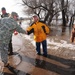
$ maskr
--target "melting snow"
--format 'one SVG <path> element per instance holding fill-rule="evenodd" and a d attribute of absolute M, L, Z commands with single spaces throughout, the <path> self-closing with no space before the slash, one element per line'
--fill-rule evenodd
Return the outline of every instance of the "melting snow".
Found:
<path fill-rule="evenodd" d="M 48 48 L 55 49 L 56 50 L 60 48 L 66 48 L 71 50 L 75 50 L 75 45 L 67 42 L 68 41 L 62 40 L 59 41 L 61 42 L 57 42 L 53 40 L 55 39 L 49 39 L 51 38 L 47 39 Z M 35 47 L 35 42 L 33 38 L 31 38 L 31 35 L 22 35 L 24 36 L 18 35 L 20 36 L 16 37 L 14 35 L 13 39 L 16 38 L 13 42 L 17 40 L 16 39 L 18 40 L 18 44 L 21 44 L 22 46 L 22 40 L 21 40 L 17 37 L 23 37 L 21 38 L 26 39 L 30 41 L 31 41 L 31 42 Z M 27 22 L 25 22 L 20 26 L 24 29 L 26 29 L 28 27 L 27 24 L 28 26 Z M 57 38 L 56 38 L 57 40 L 59 39 Z"/>
<path fill-rule="evenodd" d="M 59 48 L 66 48 L 71 50 L 75 50 L 75 45 L 73 44 L 66 43 L 68 42 L 64 40 L 60 40 L 60 42 L 56 42 L 52 39 L 47 39 L 48 48 L 56 49 L 57 50 Z M 30 37 L 32 36 L 25 35 L 25 38 L 31 41 L 31 42 L 35 47 L 35 41 Z M 50 45 L 53 45 L 53 47 L 50 47 Z"/>

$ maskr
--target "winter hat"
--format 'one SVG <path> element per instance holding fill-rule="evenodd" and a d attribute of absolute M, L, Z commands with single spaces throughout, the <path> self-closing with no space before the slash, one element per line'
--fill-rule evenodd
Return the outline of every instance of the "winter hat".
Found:
<path fill-rule="evenodd" d="M 1 10 L 6 10 L 5 6 L 4 8 L 3 6 Z"/>
<path fill-rule="evenodd" d="M 11 14 L 12 18 L 13 16 L 17 16 L 18 18 L 18 14 L 16 12 L 12 12 Z"/>

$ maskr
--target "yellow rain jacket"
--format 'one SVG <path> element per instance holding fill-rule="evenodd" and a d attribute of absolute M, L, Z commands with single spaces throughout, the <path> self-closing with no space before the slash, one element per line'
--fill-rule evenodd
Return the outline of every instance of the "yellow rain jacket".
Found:
<path fill-rule="evenodd" d="M 47 25 L 43 23 L 38 21 L 39 22 L 34 23 L 29 27 L 27 29 L 28 35 L 32 33 L 34 34 L 34 40 L 37 42 L 41 42 L 45 40 L 46 40 L 46 38 L 47 36 L 45 35 L 49 34 L 49 30 L 50 31 Z"/>

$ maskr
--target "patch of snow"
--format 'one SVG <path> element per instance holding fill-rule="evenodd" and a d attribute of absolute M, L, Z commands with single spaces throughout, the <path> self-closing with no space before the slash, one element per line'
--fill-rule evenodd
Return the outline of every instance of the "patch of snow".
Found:
<path fill-rule="evenodd" d="M 71 44 L 68 44 L 67 41 L 63 40 L 59 41 L 61 42 L 56 42 L 52 39 L 53 40 L 47 39 L 48 46 L 49 45 L 54 45 L 56 47 L 53 49 L 59 48 L 63 48 L 63 47 L 71 50 L 75 50 L 75 45 Z"/>
<path fill-rule="evenodd" d="M 49 45 L 48 48 L 51 49 L 49 48 L 53 49 L 57 49 L 56 50 L 59 48 L 66 48 L 71 50 L 75 50 L 75 45 L 71 44 L 68 44 L 67 41 L 63 40 L 60 40 L 60 42 L 56 42 L 52 39 L 47 39 L 47 45 Z M 30 37 L 32 36 L 25 35 L 25 38 L 31 41 L 31 42 L 35 47 L 35 41 Z M 50 45 L 53 45 L 53 47 L 50 47 Z"/>

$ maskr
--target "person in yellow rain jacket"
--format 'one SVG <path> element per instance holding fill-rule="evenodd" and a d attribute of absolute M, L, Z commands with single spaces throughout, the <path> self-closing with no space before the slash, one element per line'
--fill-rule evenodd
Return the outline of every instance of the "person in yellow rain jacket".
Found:
<path fill-rule="evenodd" d="M 32 25 L 27 28 L 27 33 L 28 35 L 32 33 L 34 34 L 34 39 L 36 42 L 36 50 L 38 55 L 41 55 L 40 45 L 42 42 L 43 52 L 43 56 L 46 56 L 47 58 L 47 43 L 46 38 L 48 33 L 49 35 L 49 31 L 50 31 L 48 26 L 42 22 L 39 21 L 39 18 L 36 14 L 34 17 L 33 15 L 33 19 L 34 23 Z"/>

